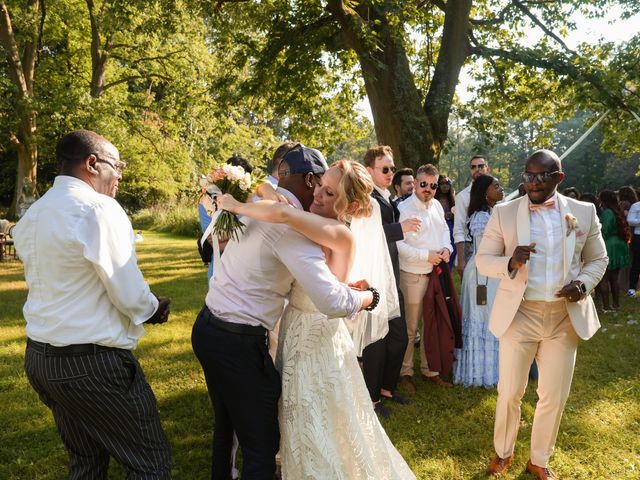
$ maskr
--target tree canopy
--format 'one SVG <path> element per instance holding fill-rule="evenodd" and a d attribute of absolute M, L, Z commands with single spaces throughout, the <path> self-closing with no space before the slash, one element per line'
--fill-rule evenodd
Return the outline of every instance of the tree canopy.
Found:
<path fill-rule="evenodd" d="M 392 145 L 397 163 L 412 166 L 438 161 L 453 147 L 447 142 L 452 113 L 486 143 L 507 143 L 517 125 L 533 125 L 536 133 L 531 144 L 544 145 L 554 138 L 555 126 L 581 111 L 600 113 L 610 108 L 611 112 L 601 127 L 603 148 L 625 158 L 639 150 L 640 142 L 631 112 L 640 113 L 640 34 L 620 46 L 598 38 L 569 49 L 564 39 L 578 16 L 598 17 L 615 7 L 622 18 L 640 13 L 640 4 L 630 0 L 543 2 L 536 0 L 444 0 L 422 1 L 396 0 L 274 0 L 254 1 L 132 0 L 10 0 L 0 1 L 0 139 L 0 202 L 15 204 L 24 179 L 37 180 L 43 190 L 55 175 L 53 150 L 58 137 L 75 128 L 95 129 L 113 141 L 130 166 L 119 197 L 130 209 L 195 193 L 196 176 L 212 162 L 239 153 L 259 165 L 279 142 L 289 137 L 322 149 L 330 159 L 336 154 L 359 153 L 372 141 L 370 124 L 354 108 L 366 93 L 370 103 L 377 142 Z M 475 99 L 462 106 L 454 96 L 462 67 L 472 65 Z M 529 41 L 532 29 L 542 33 L 538 42 Z"/>

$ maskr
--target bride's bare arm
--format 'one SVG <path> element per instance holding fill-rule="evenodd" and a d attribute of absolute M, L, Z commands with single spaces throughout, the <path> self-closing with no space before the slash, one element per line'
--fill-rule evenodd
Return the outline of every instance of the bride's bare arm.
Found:
<path fill-rule="evenodd" d="M 294 208 L 287 204 L 278 203 L 270 200 L 263 200 L 252 203 L 240 203 L 230 195 L 226 194 L 217 199 L 218 208 L 224 209 L 235 213 L 271 223 L 284 223 L 316 243 L 337 253 L 352 253 L 354 240 L 349 228 L 334 219 L 326 218 L 315 214 Z"/>

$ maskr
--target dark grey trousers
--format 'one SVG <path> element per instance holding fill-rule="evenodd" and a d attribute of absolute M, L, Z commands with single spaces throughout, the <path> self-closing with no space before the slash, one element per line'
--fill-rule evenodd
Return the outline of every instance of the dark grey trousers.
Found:
<path fill-rule="evenodd" d="M 171 452 L 169 443 L 161 426 L 155 397 L 145 378 L 139 363 L 129 350 L 114 349 L 79 355 L 53 355 L 40 352 L 28 344 L 25 356 L 25 371 L 32 386 L 44 404 L 52 411 L 58 431 L 70 457 L 70 470 L 69 479 L 106 479 L 109 460 L 111 455 L 126 469 L 128 479 L 170 479 L 171 467 Z"/>

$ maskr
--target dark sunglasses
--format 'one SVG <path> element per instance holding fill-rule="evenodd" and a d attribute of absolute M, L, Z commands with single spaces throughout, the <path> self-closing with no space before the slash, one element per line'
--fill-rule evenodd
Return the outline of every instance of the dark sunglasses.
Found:
<path fill-rule="evenodd" d="M 428 187 L 432 190 L 436 190 L 438 187 L 438 183 L 429 183 L 425 181 L 423 181 L 419 183 L 419 187 L 421 188 L 425 188 Z"/>
<path fill-rule="evenodd" d="M 559 171 L 555 171 L 549 172 L 548 170 L 544 172 L 535 174 L 529 172 L 525 172 L 522 174 L 522 178 L 525 183 L 533 183 L 535 180 L 539 183 L 544 183 L 550 178 L 559 173 Z"/>
<path fill-rule="evenodd" d="M 483 169 L 487 166 L 486 165 L 485 163 L 482 164 L 470 165 L 471 170 L 478 169 Z"/>
<path fill-rule="evenodd" d="M 386 166 L 384 167 L 376 167 L 376 168 L 381 170 L 383 174 L 387 174 L 390 172 L 395 173 L 396 169 L 395 165 L 390 167 Z"/>

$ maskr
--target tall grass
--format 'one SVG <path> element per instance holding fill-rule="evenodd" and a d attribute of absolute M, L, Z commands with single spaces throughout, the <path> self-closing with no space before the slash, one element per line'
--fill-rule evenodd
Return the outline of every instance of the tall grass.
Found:
<path fill-rule="evenodd" d="M 132 215 L 132 223 L 135 229 L 139 229 L 170 233 L 181 236 L 186 236 L 194 238 L 200 235 L 201 231 L 198 217 L 197 206 L 193 202 L 189 203 L 184 202 L 171 205 L 157 205 L 140 210 Z"/>

